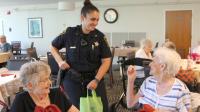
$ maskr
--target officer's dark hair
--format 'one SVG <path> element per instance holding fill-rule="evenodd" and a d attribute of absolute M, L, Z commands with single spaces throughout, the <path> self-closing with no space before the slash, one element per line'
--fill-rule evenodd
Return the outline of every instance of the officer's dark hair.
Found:
<path fill-rule="evenodd" d="M 84 3 L 84 5 L 81 10 L 81 16 L 82 14 L 85 18 L 86 16 L 86 14 L 91 13 L 89 12 L 95 11 L 99 12 L 98 8 L 91 3 L 90 0 L 85 0 Z"/>

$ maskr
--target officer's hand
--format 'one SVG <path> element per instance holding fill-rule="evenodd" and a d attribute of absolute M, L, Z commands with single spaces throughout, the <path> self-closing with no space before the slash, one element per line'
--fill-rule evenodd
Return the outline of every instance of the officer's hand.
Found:
<path fill-rule="evenodd" d="M 87 89 L 94 90 L 97 88 L 98 84 L 95 80 L 94 80 L 90 81 L 91 82 L 87 85 Z"/>
<path fill-rule="evenodd" d="M 128 78 L 128 79 L 135 80 L 136 76 L 136 71 L 133 65 L 130 65 L 128 68 L 127 72 Z"/>
<path fill-rule="evenodd" d="M 71 67 L 64 61 L 58 63 L 59 67 L 63 70 L 69 69 Z"/>

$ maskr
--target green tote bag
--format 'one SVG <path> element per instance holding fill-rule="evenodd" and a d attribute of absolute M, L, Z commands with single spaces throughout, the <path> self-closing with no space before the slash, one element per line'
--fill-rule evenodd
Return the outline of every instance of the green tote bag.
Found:
<path fill-rule="evenodd" d="M 101 97 L 97 97 L 96 94 L 96 93 L 93 89 L 92 94 L 92 96 L 89 96 L 88 94 L 88 90 L 87 93 L 87 97 L 80 97 L 80 112 L 103 112 L 103 107 L 101 99 Z"/>

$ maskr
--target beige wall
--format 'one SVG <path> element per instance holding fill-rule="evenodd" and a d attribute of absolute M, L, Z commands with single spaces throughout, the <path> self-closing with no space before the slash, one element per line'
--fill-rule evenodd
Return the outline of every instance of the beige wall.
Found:
<path fill-rule="evenodd" d="M 80 24 L 80 10 L 79 8 L 74 11 L 63 12 L 55 10 L 49 9 L 32 11 L 34 10 L 25 10 L 11 11 L 11 15 L 6 15 L 4 9 L 0 10 L 0 20 L 2 19 L 4 22 L 4 32 L 8 37 L 8 41 L 15 40 L 21 40 L 24 48 L 29 47 L 31 42 L 34 41 L 37 48 L 38 48 L 39 54 L 43 55 L 49 50 L 49 46 L 53 38 L 63 31 L 66 26 L 72 26 Z M 99 8 L 101 12 L 101 16 L 98 27 L 101 31 L 106 32 L 146 32 L 146 37 L 151 37 L 154 42 L 160 41 L 160 43 L 164 42 L 165 34 L 165 10 L 192 10 L 192 45 L 195 45 L 199 37 L 200 39 L 200 4 L 187 4 L 185 5 L 163 5 L 155 6 L 157 5 L 136 6 L 132 6 L 114 7 L 119 13 L 119 18 L 117 22 L 113 24 L 109 24 L 104 21 L 103 16 L 103 12 L 109 7 L 101 7 Z M 28 28 L 27 19 L 32 17 L 42 17 L 43 23 L 43 38 L 35 38 L 37 39 L 28 38 Z M 12 32 L 9 32 L 9 28 L 12 28 Z"/>

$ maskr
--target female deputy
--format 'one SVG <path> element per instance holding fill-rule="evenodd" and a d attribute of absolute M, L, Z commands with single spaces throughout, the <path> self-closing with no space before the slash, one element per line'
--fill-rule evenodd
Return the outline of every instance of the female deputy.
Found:
<path fill-rule="evenodd" d="M 84 5 L 81 11 L 81 20 L 82 24 L 75 27 L 68 27 L 66 31 L 57 37 L 52 41 L 51 52 L 55 58 L 60 68 L 66 71 L 63 84 L 64 84 L 64 89 L 68 94 L 71 101 L 78 109 L 79 107 L 79 103 L 80 97 L 86 95 L 87 89 L 96 90 L 97 95 L 101 97 L 103 105 L 104 112 L 108 112 L 108 102 L 104 83 L 103 78 L 109 68 L 111 61 L 111 54 L 110 49 L 105 39 L 104 34 L 95 28 L 97 26 L 99 19 L 99 11 L 89 0 L 85 0 Z M 66 61 L 64 61 L 59 54 L 59 50 L 66 47 Z"/>

